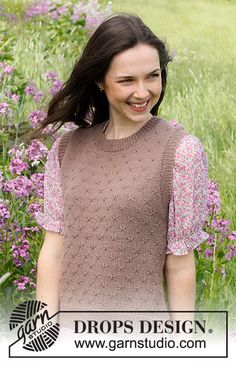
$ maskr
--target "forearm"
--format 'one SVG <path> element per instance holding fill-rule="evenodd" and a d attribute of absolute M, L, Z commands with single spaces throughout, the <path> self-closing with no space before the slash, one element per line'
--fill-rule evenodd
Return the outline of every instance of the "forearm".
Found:
<path fill-rule="evenodd" d="M 170 311 L 195 311 L 195 273 L 191 272 L 191 273 L 186 270 L 184 270 L 174 273 L 170 272 L 166 274 L 167 278 L 167 287 L 168 309 Z M 194 313 L 170 313 L 171 319 L 176 319 L 178 316 L 178 319 L 194 319 Z"/>
<path fill-rule="evenodd" d="M 195 311 L 195 288 L 196 278 L 194 256 L 192 252 L 184 257 L 180 257 L 174 256 L 168 258 L 169 262 L 164 272 L 165 276 L 167 292 L 168 304 L 168 311 Z M 170 313 L 171 319 L 175 320 L 176 319 L 194 319 L 194 313 Z"/>
<path fill-rule="evenodd" d="M 47 304 L 47 309 L 50 316 L 51 316 L 59 310 L 59 292 L 58 288 L 60 273 L 60 261 L 52 257 L 48 257 L 40 256 L 38 262 L 37 276 L 36 293 L 36 298 L 41 301 Z"/>

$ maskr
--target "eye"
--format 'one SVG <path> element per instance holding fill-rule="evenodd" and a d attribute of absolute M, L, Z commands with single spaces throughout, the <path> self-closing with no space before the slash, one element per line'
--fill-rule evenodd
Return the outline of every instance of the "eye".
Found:
<path fill-rule="evenodd" d="M 125 83 L 133 81 L 130 79 L 127 79 L 119 81 L 121 83 Z"/>
<path fill-rule="evenodd" d="M 153 74 L 148 77 L 152 78 L 155 77 L 159 77 L 160 74 Z"/>

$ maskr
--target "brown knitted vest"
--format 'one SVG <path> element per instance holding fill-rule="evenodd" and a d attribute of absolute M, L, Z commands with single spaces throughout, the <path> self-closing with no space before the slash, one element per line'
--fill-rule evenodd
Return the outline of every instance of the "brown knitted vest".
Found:
<path fill-rule="evenodd" d="M 64 203 L 64 253 L 60 283 L 60 310 L 166 310 L 163 286 L 163 269 L 166 255 L 168 220 L 168 211 L 172 190 L 172 182 L 175 152 L 180 138 L 188 133 L 180 126 L 174 126 L 154 116 L 144 126 L 131 136 L 115 140 L 107 140 L 103 132 L 104 123 L 98 124 L 91 128 L 78 128 L 63 135 L 59 149 L 59 159 L 62 160 L 61 169 L 62 188 Z"/>

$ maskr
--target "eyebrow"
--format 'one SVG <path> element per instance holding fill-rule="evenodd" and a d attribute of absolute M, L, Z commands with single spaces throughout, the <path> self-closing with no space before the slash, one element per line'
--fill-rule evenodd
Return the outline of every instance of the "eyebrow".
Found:
<path fill-rule="evenodd" d="M 114 79 L 116 79 L 125 78 L 123 79 L 129 78 L 133 78 L 133 76 L 119 76 Z M 158 71 L 162 71 L 160 70 L 162 69 L 158 68 L 156 69 L 146 75 L 150 75 Z"/>

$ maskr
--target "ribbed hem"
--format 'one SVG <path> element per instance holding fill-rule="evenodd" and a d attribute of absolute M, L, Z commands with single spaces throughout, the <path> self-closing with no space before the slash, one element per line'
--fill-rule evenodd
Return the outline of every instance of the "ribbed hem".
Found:
<path fill-rule="evenodd" d="M 106 139 L 104 132 L 106 125 L 103 128 L 101 137 L 95 142 L 95 145 L 100 149 L 106 152 L 115 152 L 124 150 L 128 148 L 134 144 L 137 140 L 143 136 L 157 124 L 159 120 L 160 119 L 155 116 L 148 120 L 148 122 L 137 131 L 133 134 L 127 137 L 119 139 Z"/>
<path fill-rule="evenodd" d="M 74 129 L 67 132 L 60 137 L 60 140 L 58 154 L 59 164 L 61 168 L 62 161 L 65 153 L 65 151 L 69 141 L 73 134 L 77 129 Z"/>
<path fill-rule="evenodd" d="M 175 158 L 175 152 L 180 141 L 182 137 L 189 134 L 180 126 L 175 126 L 177 130 L 173 130 L 173 132 L 167 141 L 163 155 L 161 171 L 161 177 L 160 181 L 165 183 L 160 185 L 160 190 L 161 190 L 163 210 L 164 214 L 168 214 L 168 212 L 165 212 L 164 207 L 169 205 L 172 193 L 173 185 L 172 187 L 173 177 L 173 169 Z"/>

